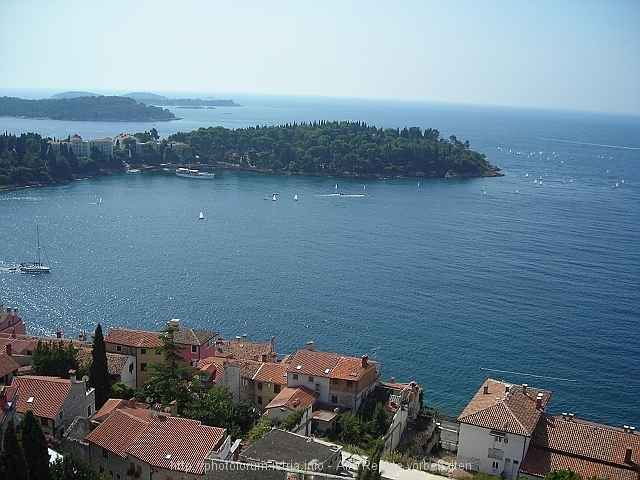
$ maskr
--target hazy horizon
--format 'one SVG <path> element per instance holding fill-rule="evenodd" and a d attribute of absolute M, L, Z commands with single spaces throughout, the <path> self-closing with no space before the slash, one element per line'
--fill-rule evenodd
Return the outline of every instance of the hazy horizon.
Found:
<path fill-rule="evenodd" d="M 513 2 L 504 0 L 443 2 L 408 0 L 397 2 L 365 1 L 247 2 L 145 0 L 98 3 L 64 0 L 56 3 L 54 12 L 44 0 L 4 4 L 1 37 L 4 61 L 0 76 L 0 93 L 15 91 L 86 91 L 102 94 L 192 92 L 225 98 L 229 95 L 260 95 L 395 100 L 629 114 L 640 115 L 640 1 Z"/>

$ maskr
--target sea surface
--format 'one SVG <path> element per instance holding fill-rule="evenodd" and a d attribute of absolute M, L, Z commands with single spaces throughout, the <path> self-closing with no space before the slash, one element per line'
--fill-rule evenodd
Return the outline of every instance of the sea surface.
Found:
<path fill-rule="evenodd" d="M 640 425 L 640 117 L 588 113 L 386 101 L 243 96 L 234 97 L 242 106 L 208 110 L 172 109 L 182 120 L 157 124 L 78 122 L 0 118 L 0 130 L 18 134 L 29 131 L 60 138 L 78 132 L 85 140 L 157 128 L 161 136 L 218 124 L 230 128 L 320 120 L 359 120 L 375 126 L 437 128 L 446 139 L 452 134 L 481 152 L 506 175 L 500 178 L 449 181 L 420 179 L 340 179 L 217 172 L 213 182 L 179 178 L 169 172 L 111 176 L 59 186 L 0 192 L 0 302 L 18 307 L 30 333 L 52 335 L 58 327 L 69 337 L 103 326 L 160 330 L 170 318 L 180 318 L 183 326 L 216 330 L 228 339 L 246 333 L 253 341 L 268 341 L 273 334 L 279 354 L 293 353 L 311 339 L 318 349 L 381 360 L 384 380 L 418 381 L 425 390 L 425 403 L 447 414 L 458 415 L 487 377 L 553 390 L 549 411 L 614 425 Z M 49 275 L 34 276 L 12 272 L 10 266 L 36 257 L 36 224 L 40 230 L 43 259 L 53 267 Z"/>

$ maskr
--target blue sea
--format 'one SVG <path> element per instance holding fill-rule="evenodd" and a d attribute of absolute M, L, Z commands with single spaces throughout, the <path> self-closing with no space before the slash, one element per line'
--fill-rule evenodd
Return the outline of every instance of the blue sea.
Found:
<path fill-rule="evenodd" d="M 294 352 L 312 339 L 318 349 L 358 356 L 367 354 L 383 363 L 383 379 L 417 380 L 425 390 L 425 403 L 447 414 L 458 415 L 487 377 L 553 390 L 549 411 L 614 425 L 640 425 L 640 117 L 589 113 L 370 100 L 232 96 L 241 107 L 210 110 L 171 109 L 181 120 L 164 123 L 99 123 L 0 118 L 0 130 L 18 134 L 29 131 L 60 138 L 78 132 L 85 140 L 157 128 L 161 136 L 218 124 L 230 128 L 320 120 L 359 120 L 375 126 L 436 128 L 444 136 L 466 140 L 506 174 L 500 178 L 461 180 L 393 179 L 369 180 L 242 174 L 218 170 L 214 181 L 185 180 L 167 172 L 112 176 L 59 186 L 0 192 L 0 301 L 19 308 L 30 333 L 52 335 L 58 327 L 70 338 L 101 325 L 158 330 L 172 317 L 189 327 L 217 330 L 227 338 L 247 333 L 253 341 L 268 341 L 273 334 L 279 354 Z M 35 258 L 37 224 L 52 274 L 34 277 L 9 271 L 8 266 Z"/>

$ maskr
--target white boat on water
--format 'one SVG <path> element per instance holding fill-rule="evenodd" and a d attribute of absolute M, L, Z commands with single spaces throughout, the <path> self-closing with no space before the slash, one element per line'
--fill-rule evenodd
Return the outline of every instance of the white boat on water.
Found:
<path fill-rule="evenodd" d="M 298 197 L 297 194 L 294 194 L 294 198 L 293 196 L 294 201 L 298 201 Z"/>
<path fill-rule="evenodd" d="M 131 175 L 136 174 L 140 174 L 141 172 L 141 170 L 139 169 L 135 169 L 135 168 L 133 169 L 128 169 L 124 172 L 127 174 Z"/>
<path fill-rule="evenodd" d="M 199 217 L 197 217 L 201 220 L 204 220 L 204 216 L 203 212 L 200 212 Z"/>
<path fill-rule="evenodd" d="M 277 199 L 276 195 L 278 195 L 274 193 L 272 197 L 272 201 L 276 201 Z"/>
<path fill-rule="evenodd" d="M 190 178 L 205 179 L 214 179 L 215 173 L 201 172 L 197 169 L 183 168 L 175 169 L 175 174 L 180 177 Z"/>
<path fill-rule="evenodd" d="M 40 249 L 39 232 L 39 228 L 37 225 L 37 240 L 38 244 L 37 249 L 37 255 L 38 259 L 37 262 L 29 263 L 23 263 L 19 265 L 20 272 L 27 273 L 50 273 L 50 267 L 45 265 L 41 262 Z"/>

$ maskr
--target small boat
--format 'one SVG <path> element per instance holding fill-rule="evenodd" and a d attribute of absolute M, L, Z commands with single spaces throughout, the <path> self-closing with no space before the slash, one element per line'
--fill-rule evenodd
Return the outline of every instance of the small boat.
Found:
<path fill-rule="evenodd" d="M 27 273 L 50 273 L 50 267 L 45 265 L 41 262 L 40 251 L 39 228 L 37 225 L 37 240 L 38 244 L 37 249 L 37 254 L 38 258 L 37 262 L 29 263 L 23 263 L 19 265 L 20 272 Z"/>
<path fill-rule="evenodd" d="M 529 175 L 529 173 L 526 173 L 525 177 L 528 177 Z"/>
<path fill-rule="evenodd" d="M 205 219 L 204 218 L 204 216 L 203 212 L 200 212 L 199 217 L 197 217 L 201 220 Z"/>
<path fill-rule="evenodd" d="M 334 188 L 336 191 L 338 188 L 338 184 L 336 184 Z"/>
<path fill-rule="evenodd" d="M 124 172 L 127 174 L 131 175 L 136 174 L 140 174 L 141 172 L 141 170 L 139 169 L 135 169 L 135 168 L 133 169 L 128 169 Z"/>
<path fill-rule="evenodd" d="M 210 179 L 210 180 L 214 179 L 215 173 L 201 172 L 197 169 L 183 168 L 179 168 L 175 170 L 175 174 L 180 177 L 188 178 L 205 179 Z"/>
<path fill-rule="evenodd" d="M 294 201 L 298 201 L 298 197 L 296 193 L 293 198 Z"/>
<path fill-rule="evenodd" d="M 417 184 L 418 188 L 420 186 L 420 182 L 418 180 Z"/>
<path fill-rule="evenodd" d="M 272 197 L 272 201 L 276 201 L 277 199 L 275 192 Z"/>
<path fill-rule="evenodd" d="M 518 194 L 518 190 L 516 188 L 515 193 L 516 194 Z"/>

